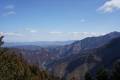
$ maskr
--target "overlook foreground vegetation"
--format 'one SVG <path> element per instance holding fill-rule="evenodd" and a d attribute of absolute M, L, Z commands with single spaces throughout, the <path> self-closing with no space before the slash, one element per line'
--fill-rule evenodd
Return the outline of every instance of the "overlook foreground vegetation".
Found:
<path fill-rule="evenodd" d="M 55 79 L 59 80 L 57 78 L 52 75 L 48 74 L 48 72 L 39 68 L 37 65 L 28 64 L 22 57 L 21 55 L 17 55 L 16 51 L 13 49 L 6 48 L 0 47 L 0 80 L 57 80 Z M 3 43 L 2 39 L 4 38 L 2 36 L 0 39 L 0 45 L 1 47 Z"/>

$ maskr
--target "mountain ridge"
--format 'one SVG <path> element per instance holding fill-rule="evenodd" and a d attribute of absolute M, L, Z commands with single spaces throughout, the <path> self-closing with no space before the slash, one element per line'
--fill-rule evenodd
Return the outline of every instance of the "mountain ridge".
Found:
<path fill-rule="evenodd" d="M 72 60 L 67 59 L 67 58 L 63 61 L 59 62 L 61 63 L 57 62 L 55 63 L 53 68 L 54 68 L 53 70 L 56 75 L 61 75 L 59 76 L 64 78 L 63 79 L 71 80 L 70 79 L 70 78 L 75 77 L 77 77 L 78 80 L 84 80 L 84 76 L 87 71 L 89 70 L 93 73 L 95 73 L 97 69 L 98 69 L 103 66 L 109 68 L 111 68 L 113 63 L 119 59 L 120 59 L 120 48 L 119 50 L 120 44 L 120 37 L 116 38 L 112 40 L 108 43 L 98 48 L 96 48 L 92 50 L 88 51 L 90 52 L 85 52 L 84 54 L 78 53 L 80 54 L 76 54 L 75 53 L 76 57 L 74 56 L 70 56 Z M 62 70 L 62 76 L 60 73 Z M 80 75 L 82 76 L 76 76 L 79 74 Z M 77 75 L 75 76 L 73 75 Z"/>

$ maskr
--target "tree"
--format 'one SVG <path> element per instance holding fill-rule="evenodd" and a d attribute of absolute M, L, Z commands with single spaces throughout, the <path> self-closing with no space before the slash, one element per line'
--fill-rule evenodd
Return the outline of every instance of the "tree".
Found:
<path fill-rule="evenodd" d="M 118 62 L 115 62 L 114 66 L 113 64 L 112 76 L 112 80 L 120 80 L 120 60 L 116 61 Z"/>
<path fill-rule="evenodd" d="M 104 68 L 101 68 L 97 71 L 96 75 L 96 79 L 99 80 L 109 80 L 109 77 L 108 70 Z"/>
<path fill-rule="evenodd" d="M 48 74 L 48 72 L 44 70 L 40 69 L 38 65 L 32 65 L 26 62 L 24 58 L 23 58 L 21 53 L 19 52 L 22 52 L 18 50 L 20 49 L 13 49 L 1 47 L 3 43 L 3 36 L 1 36 L 0 39 L 0 80 L 59 80 L 59 78 L 54 76 L 55 75 L 52 75 Z"/>
<path fill-rule="evenodd" d="M 86 72 L 85 76 L 85 80 L 94 80 L 91 74 L 89 73 L 91 72 Z"/>
<path fill-rule="evenodd" d="M 4 37 L 2 36 L 0 36 L 0 48 L 2 44 L 3 45 L 4 42 L 2 41 Z"/>
<path fill-rule="evenodd" d="M 1 47 L 2 46 L 4 42 L 1 40 L 3 40 L 3 36 L 0 36 L 0 50 L 0 54 L 4 52 L 4 49 L 2 48 Z"/>
<path fill-rule="evenodd" d="M 23 61 L 20 60 L 20 56 L 19 58 L 16 54 L 13 54 L 11 50 L 8 50 L 8 51 L 0 55 L 0 79 L 3 80 L 30 80 L 31 78 L 31 72 L 29 68 L 29 65 L 28 64 L 23 62 Z"/>
<path fill-rule="evenodd" d="M 28 64 L 24 62 L 25 61 L 20 59 L 22 58 L 17 55 L 16 56 L 17 52 L 16 53 L 13 49 L 5 48 L 1 47 L 3 45 L 3 41 L 1 40 L 3 40 L 3 36 L 0 37 L 0 79 L 3 80 L 31 80 L 31 72 L 29 68 L 29 65 Z"/>
<path fill-rule="evenodd" d="M 76 78 L 74 77 L 72 77 L 71 80 L 76 80 Z"/>

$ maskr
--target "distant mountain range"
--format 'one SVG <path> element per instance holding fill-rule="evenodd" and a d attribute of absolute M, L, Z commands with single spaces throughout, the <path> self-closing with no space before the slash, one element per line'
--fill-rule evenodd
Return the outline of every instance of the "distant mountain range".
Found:
<path fill-rule="evenodd" d="M 26 45 L 24 44 L 23 46 L 22 44 L 15 46 L 12 43 L 12 47 L 15 48 L 19 49 L 24 57 L 29 63 L 41 65 L 39 66 L 42 67 L 46 68 L 50 71 L 51 71 L 56 75 L 57 75 L 62 78 L 69 80 L 70 80 L 70 78 L 74 76 L 81 80 L 84 78 L 84 74 L 89 70 L 92 72 L 94 72 L 98 67 L 102 65 L 110 68 L 112 63 L 118 59 L 120 58 L 120 32 L 112 32 L 110 33 L 102 36 L 94 37 L 90 37 L 80 40 L 76 41 L 64 42 L 58 45 L 58 43 L 55 44 L 53 43 L 49 45 L 46 43 L 40 43 L 42 44 L 46 44 L 48 45 L 43 45 L 37 44 L 36 46 L 34 42 L 34 44 Z M 7 44 L 7 46 L 11 46 L 9 45 Z"/>
<path fill-rule="evenodd" d="M 5 42 L 4 46 L 7 47 L 13 47 L 26 46 L 31 46 L 29 45 L 36 46 L 45 47 L 49 47 L 53 46 L 54 47 L 58 46 L 62 46 L 70 44 L 73 42 L 75 42 L 71 40 L 69 41 L 43 41 L 29 42 Z"/>

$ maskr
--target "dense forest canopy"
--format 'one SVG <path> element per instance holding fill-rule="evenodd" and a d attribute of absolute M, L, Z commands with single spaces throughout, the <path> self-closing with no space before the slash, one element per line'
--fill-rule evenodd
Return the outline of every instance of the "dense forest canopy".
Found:
<path fill-rule="evenodd" d="M 0 39 L 0 79 L 3 80 L 56 80 L 56 78 L 59 79 L 56 77 L 55 77 L 51 74 L 52 75 L 48 74 L 48 72 L 46 71 L 41 69 L 36 65 L 32 65 L 27 63 L 22 56 L 18 55 L 17 54 L 15 50 L 9 48 L 5 48 L 1 47 L 3 43 L 2 38 L 3 40 L 3 36 L 1 36 Z"/>

